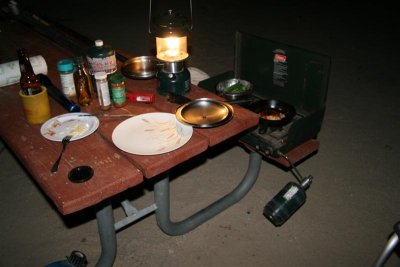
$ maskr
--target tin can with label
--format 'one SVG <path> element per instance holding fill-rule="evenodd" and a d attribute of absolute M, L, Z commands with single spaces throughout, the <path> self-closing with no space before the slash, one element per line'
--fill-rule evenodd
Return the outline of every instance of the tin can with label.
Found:
<path fill-rule="evenodd" d="M 111 46 L 105 45 L 102 40 L 96 40 L 95 45 L 89 48 L 86 56 L 89 68 L 90 74 L 93 75 L 97 72 L 105 72 L 109 76 L 117 71 L 117 63 L 116 59 L 115 50 L 113 50 Z"/>

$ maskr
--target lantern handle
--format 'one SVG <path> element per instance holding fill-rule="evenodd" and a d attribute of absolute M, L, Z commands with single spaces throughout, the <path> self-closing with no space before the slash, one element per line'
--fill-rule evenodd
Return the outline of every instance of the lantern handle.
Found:
<path fill-rule="evenodd" d="M 193 8 L 192 4 L 192 0 L 189 0 L 190 4 L 190 31 L 192 31 L 193 27 L 193 15 L 192 8 Z"/>
<path fill-rule="evenodd" d="M 151 13 L 152 5 L 152 0 L 149 0 L 149 5 L 150 3 L 149 10 L 149 14 L 148 29 L 150 35 L 151 33 L 151 15 L 152 11 Z"/>
<path fill-rule="evenodd" d="M 192 31 L 193 27 L 193 13 L 192 8 L 193 10 L 192 0 L 189 0 L 190 12 L 190 31 Z M 151 29 L 151 23 L 152 7 L 152 0 L 149 0 L 150 5 L 149 10 L 149 21 L 148 28 L 149 34 L 152 34 Z"/>

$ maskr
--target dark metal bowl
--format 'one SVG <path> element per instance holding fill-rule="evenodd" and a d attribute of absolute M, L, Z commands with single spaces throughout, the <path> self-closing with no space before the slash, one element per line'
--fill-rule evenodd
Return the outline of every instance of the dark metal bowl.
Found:
<path fill-rule="evenodd" d="M 253 89 L 253 85 L 248 81 L 240 79 L 233 78 L 231 79 L 225 80 L 218 83 L 216 87 L 216 94 L 228 100 L 239 100 L 248 98 L 252 95 Z M 226 91 L 232 86 L 239 83 L 244 87 L 244 91 L 235 93 L 230 92 Z"/>

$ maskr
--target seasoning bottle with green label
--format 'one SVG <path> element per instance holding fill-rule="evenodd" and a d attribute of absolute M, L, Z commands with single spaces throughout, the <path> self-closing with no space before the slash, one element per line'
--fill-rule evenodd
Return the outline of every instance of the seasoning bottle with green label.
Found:
<path fill-rule="evenodd" d="M 111 94 L 114 105 L 114 107 L 118 107 L 117 108 L 125 106 L 127 102 L 125 88 L 125 84 L 124 77 L 117 73 L 115 73 L 109 77 L 109 79 L 111 87 Z"/>

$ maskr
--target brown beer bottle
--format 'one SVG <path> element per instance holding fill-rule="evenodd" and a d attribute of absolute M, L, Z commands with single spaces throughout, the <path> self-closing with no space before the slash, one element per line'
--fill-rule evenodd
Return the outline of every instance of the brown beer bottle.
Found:
<path fill-rule="evenodd" d="M 79 56 L 74 59 L 75 66 L 74 79 L 76 94 L 79 105 L 84 106 L 89 106 L 92 102 L 93 91 L 93 87 L 91 79 L 84 65 L 83 58 L 84 57 Z"/>
<path fill-rule="evenodd" d="M 39 81 L 37 77 L 34 72 L 28 56 L 27 55 L 24 48 L 21 48 L 17 50 L 17 51 L 19 62 L 21 75 L 20 79 L 20 83 L 21 89 L 25 95 L 33 95 L 37 94 L 41 92 L 41 86 Z"/>

